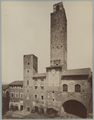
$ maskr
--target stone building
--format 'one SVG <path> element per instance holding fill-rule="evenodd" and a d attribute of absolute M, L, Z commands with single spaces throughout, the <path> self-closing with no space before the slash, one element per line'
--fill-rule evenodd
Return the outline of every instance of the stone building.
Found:
<path fill-rule="evenodd" d="M 55 113 L 55 115 L 64 116 L 66 113 L 73 114 L 82 118 L 88 118 L 90 114 L 91 112 L 92 114 L 92 76 L 91 69 L 89 68 L 75 69 L 67 70 L 67 20 L 65 10 L 62 3 L 58 3 L 54 5 L 53 6 L 53 13 L 51 13 L 51 29 L 50 34 L 51 32 L 50 43 L 50 64 L 51 65 L 46 68 L 46 73 L 38 73 L 38 59 L 35 55 L 31 54 L 23 56 L 23 81 L 15 81 L 11 83 L 8 85 L 8 89 L 5 90 L 3 90 L 3 96 L 7 90 L 8 90 L 10 99 L 9 104 L 10 111 L 11 110 L 22 110 L 32 112 L 33 110 L 36 111 L 43 112 L 47 114 Z"/>
<path fill-rule="evenodd" d="M 33 109 L 41 111 L 39 110 L 43 109 L 45 113 L 50 113 L 49 111 L 52 109 L 56 111 L 57 111 L 58 115 L 64 115 L 65 112 L 72 114 L 74 114 L 83 118 L 87 118 L 92 111 L 91 107 L 92 105 L 92 88 L 91 69 L 89 68 L 75 69 L 67 70 L 67 20 L 65 12 L 65 10 L 62 3 L 58 3 L 58 4 L 53 5 L 53 13 L 51 13 L 51 31 L 50 50 L 50 66 L 46 68 L 46 73 L 38 73 L 38 58 L 34 55 L 32 54 L 28 55 L 24 55 L 23 59 L 24 67 L 24 72 L 23 91 L 23 102 L 24 110 L 29 111 L 31 112 Z"/>
<path fill-rule="evenodd" d="M 4 115 L 9 109 L 9 103 L 10 99 L 9 94 L 9 86 L 7 84 L 3 84 L 5 85 L 2 85 L 2 114 Z"/>
<path fill-rule="evenodd" d="M 9 109 L 14 111 L 17 110 L 23 110 L 23 81 L 15 81 L 9 84 L 9 92 L 10 98 L 9 105 Z"/>

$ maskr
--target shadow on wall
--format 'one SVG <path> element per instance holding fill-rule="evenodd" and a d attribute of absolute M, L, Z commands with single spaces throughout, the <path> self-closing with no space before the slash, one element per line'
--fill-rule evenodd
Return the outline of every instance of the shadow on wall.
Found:
<path fill-rule="evenodd" d="M 10 97 L 9 96 L 9 92 L 7 91 L 5 96 L 2 96 L 2 115 L 4 115 L 9 109 L 9 103 Z"/>

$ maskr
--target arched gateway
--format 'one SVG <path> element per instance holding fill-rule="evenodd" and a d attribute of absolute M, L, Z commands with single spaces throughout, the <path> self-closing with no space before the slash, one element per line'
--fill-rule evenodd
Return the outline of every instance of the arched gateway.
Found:
<path fill-rule="evenodd" d="M 87 110 L 85 106 L 80 102 L 75 100 L 69 100 L 63 103 L 63 107 L 65 112 L 71 114 L 78 116 L 82 118 L 87 118 Z"/>

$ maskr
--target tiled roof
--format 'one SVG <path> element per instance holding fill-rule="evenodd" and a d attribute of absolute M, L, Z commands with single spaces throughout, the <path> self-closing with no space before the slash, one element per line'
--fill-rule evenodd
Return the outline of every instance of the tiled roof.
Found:
<path fill-rule="evenodd" d="M 10 85 L 19 85 L 23 86 L 23 81 L 15 81 L 9 84 Z"/>
<path fill-rule="evenodd" d="M 91 74 L 91 69 L 89 68 L 84 68 L 80 69 L 74 69 L 63 71 L 62 74 L 63 76 L 74 75 L 87 75 Z"/>

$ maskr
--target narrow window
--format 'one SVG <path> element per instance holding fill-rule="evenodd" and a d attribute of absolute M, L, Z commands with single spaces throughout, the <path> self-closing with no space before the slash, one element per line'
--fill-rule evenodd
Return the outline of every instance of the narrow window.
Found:
<path fill-rule="evenodd" d="M 35 86 L 35 89 L 37 89 L 37 86 Z"/>
<path fill-rule="evenodd" d="M 13 93 L 11 93 L 11 97 L 14 97 Z"/>
<path fill-rule="evenodd" d="M 29 85 L 29 80 L 27 80 L 27 85 Z"/>
<path fill-rule="evenodd" d="M 54 93 L 54 91 L 51 92 Z"/>
<path fill-rule="evenodd" d="M 44 86 L 41 86 L 41 89 L 44 89 Z"/>
<path fill-rule="evenodd" d="M 59 46 L 56 47 L 59 48 Z"/>
<path fill-rule="evenodd" d="M 20 94 L 20 97 L 23 98 L 23 94 Z"/>
<path fill-rule="evenodd" d="M 75 92 L 81 92 L 81 86 L 78 84 L 76 84 L 75 87 Z"/>
<path fill-rule="evenodd" d="M 65 84 L 63 84 L 63 91 L 66 92 L 68 91 L 68 86 Z"/>
<path fill-rule="evenodd" d="M 42 95 L 41 97 L 42 101 L 44 98 Z"/>
<path fill-rule="evenodd" d="M 59 11 L 59 5 L 56 6 L 56 11 Z"/>
<path fill-rule="evenodd" d="M 17 99 L 19 97 L 18 93 L 16 93 L 15 96 Z"/>
<path fill-rule="evenodd" d="M 41 78 L 41 81 L 44 81 L 44 78 Z"/>
<path fill-rule="evenodd" d="M 31 108 L 27 107 L 27 111 L 30 111 L 30 109 Z"/>
<path fill-rule="evenodd" d="M 37 99 L 37 95 L 35 95 L 35 99 Z"/>

